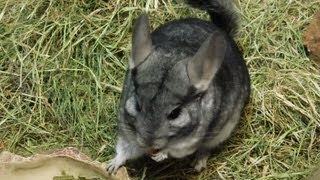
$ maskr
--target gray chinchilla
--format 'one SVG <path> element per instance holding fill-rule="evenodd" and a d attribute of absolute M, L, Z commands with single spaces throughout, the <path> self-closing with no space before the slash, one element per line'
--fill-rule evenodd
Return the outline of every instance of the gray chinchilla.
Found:
<path fill-rule="evenodd" d="M 137 158 L 144 155 L 149 155 L 154 161 L 161 161 L 169 157 L 174 158 L 181 158 L 195 154 L 194 168 L 198 171 L 205 167 L 210 152 L 229 137 L 240 119 L 241 113 L 249 98 L 250 92 L 250 81 L 247 68 L 235 42 L 232 37 L 237 29 L 237 17 L 231 0 L 185 0 L 189 5 L 207 11 L 213 22 L 194 18 L 180 19 L 165 23 L 151 33 L 147 15 L 141 15 L 134 24 L 132 42 L 132 53 L 123 87 L 118 114 L 118 136 L 116 148 L 116 156 L 108 162 L 107 170 L 112 173 L 128 160 Z"/>

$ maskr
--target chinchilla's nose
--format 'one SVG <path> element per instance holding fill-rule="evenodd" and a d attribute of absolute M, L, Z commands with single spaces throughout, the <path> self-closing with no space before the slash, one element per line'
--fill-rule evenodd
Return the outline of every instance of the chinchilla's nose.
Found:
<path fill-rule="evenodd" d="M 148 118 L 142 118 L 136 123 L 135 124 L 136 132 L 137 136 L 137 140 L 138 144 L 142 147 L 149 147 L 153 144 L 155 135 L 154 134 L 155 126 L 154 128 L 154 123 Z"/>
<path fill-rule="evenodd" d="M 151 146 L 153 143 L 152 135 L 148 134 L 144 134 L 146 133 L 137 135 L 137 140 L 138 144 L 142 147 L 151 147 Z"/>
<path fill-rule="evenodd" d="M 138 136 L 137 135 L 137 140 L 138 144 L 142 147 L 147 147 L 146 144 L 146 143 L 142 137 Z"/>

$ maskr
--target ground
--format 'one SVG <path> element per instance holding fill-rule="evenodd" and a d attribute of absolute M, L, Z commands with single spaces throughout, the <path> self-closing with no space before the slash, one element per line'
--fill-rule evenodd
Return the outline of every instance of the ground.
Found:
<path fill-rule="evenodd" d="M 205 13 L 185 6 L 181 1 L 153 0 L 104 1 L 76 0 L 71 1 L 55 0 L 36 1 L 32 0 L 1 0 L 0 5 L 0 150 L 7 150 L 24 155 L 28 155 L 46 150 L 70 146 L 77 147 L 97 161 L 105 161 L 113 157 L 116 132 L 116 119 L 117 105 L 122 86 L 122 82 L 130 53 L 130 41 L 133 21 L 143 11 L 147 11 L 153 28 L 169 20 L 190 16 L 204 18 L 208 18 Z M 150 179 L 213 179 L 300 179 L 306 177 L 310 171 L 320 160 L 320 78 L 319 67 L 307 58 L 301 35 L 303 30 L 314 13 L 320 9 L 319 0 L 295 1 L 259 0 L 261 1 L 238 0 L 238 9 L 241 16 L 241 26 L 236 39 L 248 66 L 252 82 L 252 93 L 250 102 L 246 108 L 241 122 L 234 134 L 218 154 L 211 156 L 207 169 L 199 174 L 194 173 L 182 162 L 171 162 L 161 166 L 134 171 L 135 176 Z"/>

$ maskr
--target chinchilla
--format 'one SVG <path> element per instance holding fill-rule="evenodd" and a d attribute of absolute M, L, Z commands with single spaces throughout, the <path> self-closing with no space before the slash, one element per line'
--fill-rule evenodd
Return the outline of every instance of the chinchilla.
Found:
<path fill-rule="evenodd" d="M 232 38 L 237 28 L 237 16 L 234 10 L 231 0 L 188 0 L 187 3 L 194 7 L 206 10 L 210 16 L 212 21 L 207 21 L 195 18 L 181 19 L 167 22 L 151 32 L 147 16 L 143 14 L 135 21 L 132 38 L 132 52 L 124 82 L 122 95 L 120 101 L 118 116 L 118 133 L 116 149 L 116 156 L 107 164 L 107 170 L 112 173 L 128 160 L 137 158 L 144 155 L 150 156 L 154 161 L 161 161 L 167 158 L 182 158 L 194 154 L 195 160 L 193 164 L 197 172 L 204 168 L 211 151 L 228 138 L 239 121 L 244 107 L 249 98 L 250 92 L 250 81 L 247 68 L 236 44 Z"/>

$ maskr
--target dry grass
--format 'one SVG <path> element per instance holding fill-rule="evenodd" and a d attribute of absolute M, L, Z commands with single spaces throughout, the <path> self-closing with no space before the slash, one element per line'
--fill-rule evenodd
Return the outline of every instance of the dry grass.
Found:
<path fill-rule="evenodd" d="M 32 0 L 1 0 L 0 5 L 0 148 L 26 155 L 49 149 L 70 146 L 76 146 L 95 159 L 103 161 L 111 158 L 115 141 L 117 104 L 130 50 L 130 39 L 132 22 L 142 11 L 147 9 L 153 27 L 172 19 L 190 16 L 207 17 L 204 13 L 167 0 L 159 1 L 153 0 L 103 1 L 75 0 L 71 1 L 55 0 L 38 1 Z M 246 109 L 244 118 L 237 131 L 220 152 L 211 158 L 207 169 L 200 174 L 194 174 L 180 161 L 156 167 L 148 167 L 146 179 L 185 179 L 189 178 L 198 179 L 300 179 L 306 176 L 320 159 L 320 70 L 306 56 L 301 38 L 302 30 L 315 12 L 320 9 L 319 0 L 298 1 L 294 0 L 286 1 L 269 0 L 263 1 L 239 0 L 239 10 L 242 16 L 242 27 L 236 40 L 243 51 L 252 78 L 252 99 Z M 143 176 L 143 170 L 134 173 L 139 177 Z"/>

